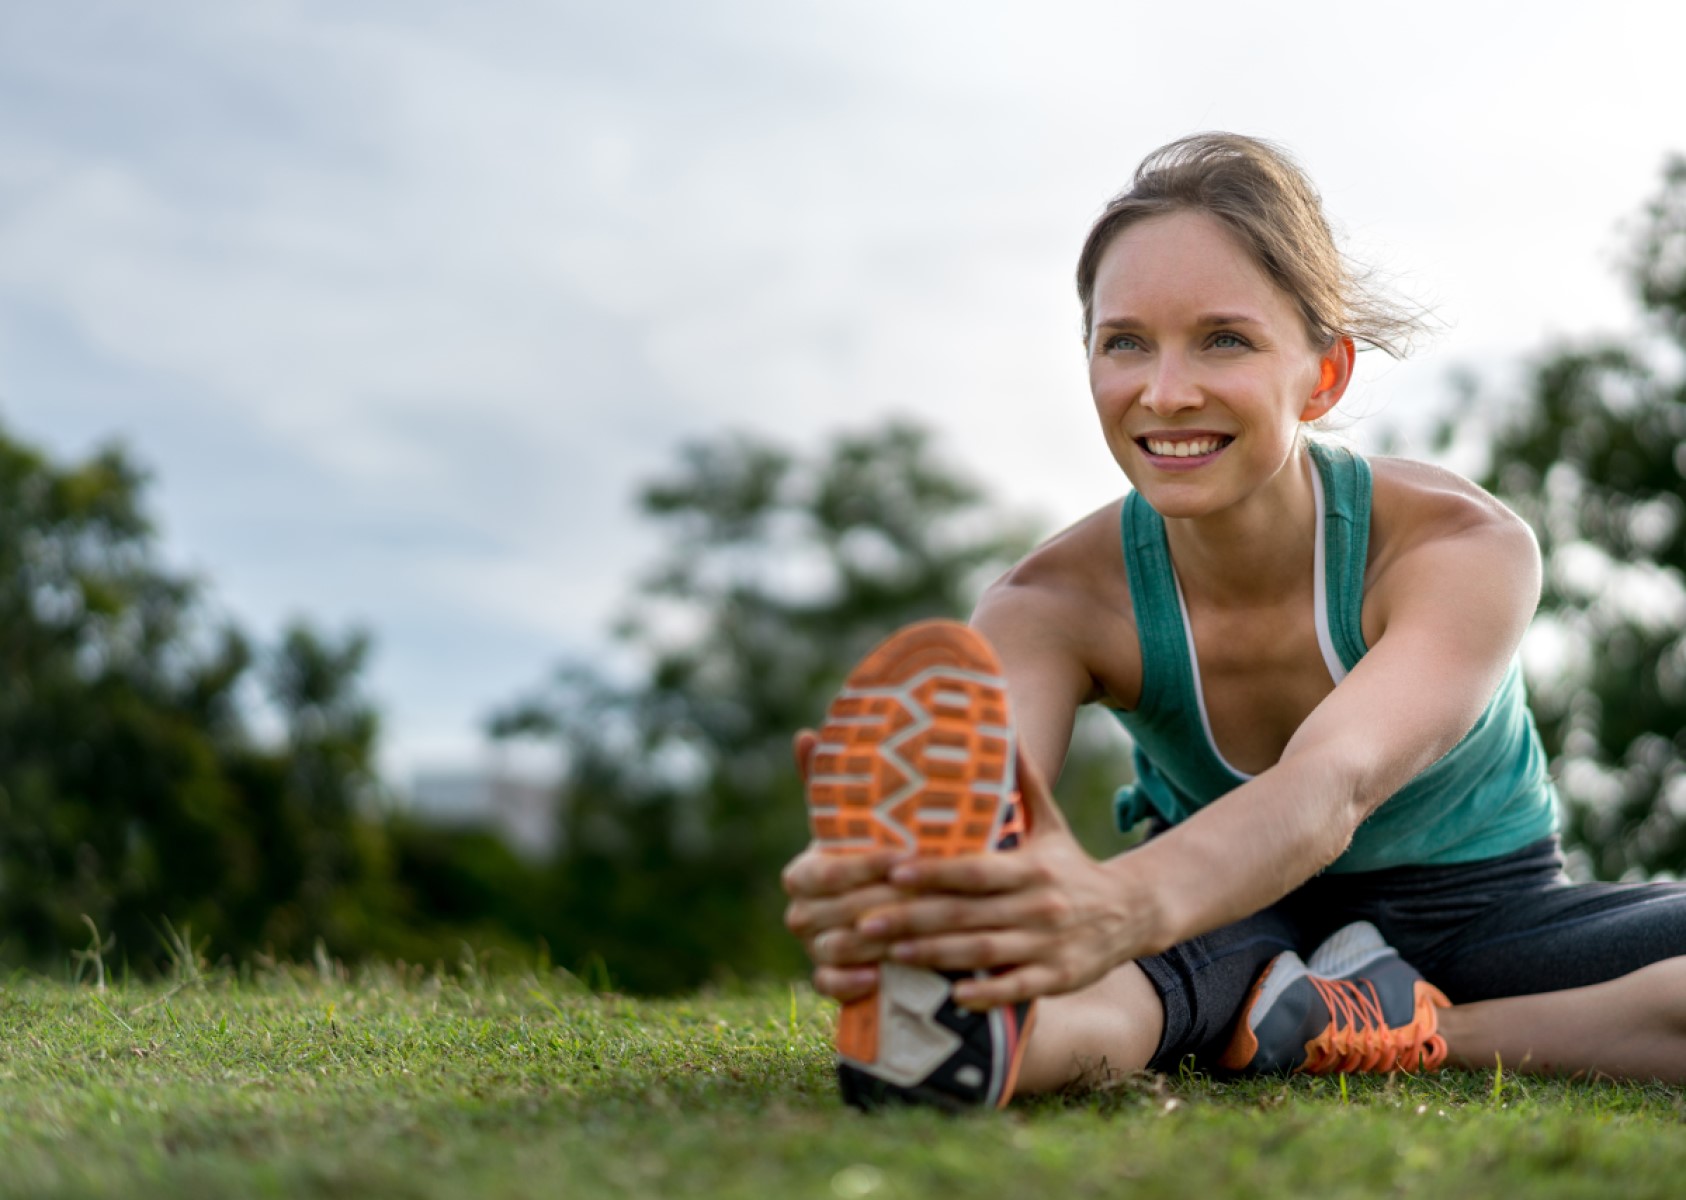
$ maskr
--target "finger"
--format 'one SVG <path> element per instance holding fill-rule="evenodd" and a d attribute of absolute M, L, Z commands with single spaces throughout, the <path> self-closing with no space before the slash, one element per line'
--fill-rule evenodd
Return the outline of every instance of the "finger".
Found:
<path fill-rule="evenodd" d="M 1049 952 L 1046 937 L 1011 929 L 994 929 L 985 931 L 901 941 L 889 946 L 889 957 L 896 962 L 935 969 L 963 971 L 1022 965 Z"/>
<path fill-rule="evenodd" d="M 1016 928 L 1036 929 L 1041 925 L 1034 902 L 1022 893 L 1010 893 L 997 896 L 930 894 L 910 899 L 906 894 L 892 889 L 889 904 L 865 908 L 853 928 L 863 936 L 888 941 L 902 940 L 929 935 L 976 930 Z"/>
<path fill-rule="evenodd" d="M 1033 963 L 986 978 L 957 981 L 953 989 L 953 998 L 958 1006 L 979 1012 L 998 1006 L 1018 1003 L 1046 996 L 1061 994 L 1073 989 L 1059 970 L 1046 963 Z"/>
<path fill-rule="evenodd" d="M 793 899 L 786 911 L 786 926 L 799 937 L 810 937 L 830 929 L 855 927 L 862 915 L 892 906 L 905 899 L 904 893 L 884 883 L 850 891 L 838 896 Z"/>
<path fill-rule="evenodd" d="M 895 864 L 887 875 L 890 883 L 911 891 L 935 891 L 971 895 L 984 895 L 1021 890 L 1047 882 L 1040 860 L 1028 852 L 1016 851 L 957 856 L 950 858 L 926 858 L 906 860 Z"/>
<path fill-rule="evenodd" d="M 895 851 L 880 850 L 856 854 L 830 853 L 811 847 L 788 864 L 781 877 L 786 894 L 793 898 L 834 896 L 884 880 L 892 866 L 906 856 Z"/>
<path fill-rule="evenodd" d="M 858 967 L 845 969 L 833 967 L 818 967 L 813 974 L 813 985 L 816 992 L 844 1002 L 865 997 L 875 991 L 879 985 L 879 970 L 875 967 Z"/>
<path fill-rule="evenodd" d="M 831 929 L 808 939 L 807 947 L 811 960 L 818 966 L 859 966 L 873 964 L 883 961 L 889 953 L 889 943 L 881 940 L 863 938 L 847 929 Z"/>
<path fill-rule="evenodd" d="M 818 734 L 813 730 L 804 728 L 796 732 L 793 739 L 793 749 L 797 770 L 805 784 L 809 775 L 809 767 L 814 749 L 819 742 Z"/>

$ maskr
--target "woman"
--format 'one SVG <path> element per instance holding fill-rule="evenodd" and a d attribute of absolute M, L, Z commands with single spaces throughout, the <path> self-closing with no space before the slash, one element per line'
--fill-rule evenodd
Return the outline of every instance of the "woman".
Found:
<path fill-rule="evenodd" d="M 1358 341 L 1395 353 L 1414 323 L 1364 292 L 1336 250 L 1315 192 L 1293 161 L 1266 142 L 1202 134 L 1155 151 L 1091 230 L 1077 268 L 1091 387 L 1103 435 L 1134 491 L 1042 544 L 984 595 L 970 627 L 933 625 L 900 636 L 857 670 L 820 735 L 798 735 L 817 841 L 787 868 L 788 924 L 810 946 L 817 990 L 846 1002 L 839 1040 L 846 1094 L 856 1102 L 1004 1103 L 1012 1092 L 1056 1089 L 1105 1072 L 1197 1064 L 1240 1070 L 1391 1070 L 1453 1065 L 1686 1079 L 1686 886 L 1567 885 L 1554 837 L 1554 797 L 1521 688 L 1515 652 L 1539 598 L 1540 556 L 1526 525 L 1475 485 L 1426 464 L 1365 459 L 1306 433 L 1348 390 Z M 1081 703 L 1111 707 L 1136 739 L 1138 781 L 1120 819 L 1152 815 L 1167 829 L 1135 850 L 1097 863 L 1074 842 L 1048 797 Z M 945 853 L 1010 846 L 1011 803 L 957 842 L 940 778 L 964 770 L 959 791 L 983 795 L 1001 763 L 1022 794 L 1031 836 L 1009 853 Z M 925 687 L 929 738 L 911 750 L 872 703 Z M 925 774 L 922 818 L 909 817 L 898 772 Z M 1017 740 L 981 713 L 1009 702 Z"/>

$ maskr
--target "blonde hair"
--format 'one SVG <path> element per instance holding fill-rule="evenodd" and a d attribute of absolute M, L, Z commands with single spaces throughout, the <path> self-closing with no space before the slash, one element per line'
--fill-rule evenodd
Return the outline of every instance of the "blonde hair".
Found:
<path fill-rule="evenodd" d="M 1182 211 L 1205 212 L 1226 226 L 1272 282 L 1297 303 L 1312 346 L 1322 351 L 1345 336 L 1403 358 L 1413 338 L 1428 329 L 1423 314 L 1388 297 L 1340 253 L 1323 212 L 1321 199 L 1302 167 L 1283 149 L 1265 140 L 1214 131 L 1188 136 L 1153 151 L 1139 164 L 1130 188 L 1112 199 L 1090 230 L 1078 260 L 1076 281 L 1083 312 L 1083 335 L 1086 346 L 1092 333 L 1094 291 L 1100 260 L 1114 239 L 1132 224 L 1147 218 Z"/>

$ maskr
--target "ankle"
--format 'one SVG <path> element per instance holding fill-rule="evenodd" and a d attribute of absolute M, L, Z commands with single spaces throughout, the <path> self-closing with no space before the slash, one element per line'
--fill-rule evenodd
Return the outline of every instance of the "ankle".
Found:
<path fill-rule="evenodd" d="M 1437 1009 L 1437 1031 L 1447 1044 L 1449 1058 L 1466 1062 L 1461 1048 L 1469 1045 L 1476 1040 L 1479 1016 L 1468 1007 L 1455 1005 Z"/>

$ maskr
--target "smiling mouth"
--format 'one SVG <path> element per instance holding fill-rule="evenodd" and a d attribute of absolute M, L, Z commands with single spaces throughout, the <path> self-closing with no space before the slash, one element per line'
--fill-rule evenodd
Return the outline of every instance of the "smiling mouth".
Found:
<path fill-rule="evenodd" d="M 1212 454 L 1225 447 L 1235 439 L 1227 436 L 1209 436 L 1189 439 L 1175 440 L 1150 437 L 1138 438 L 1137 443 L 1151 455 L 1159 457 L 1193 458 Z"/>

